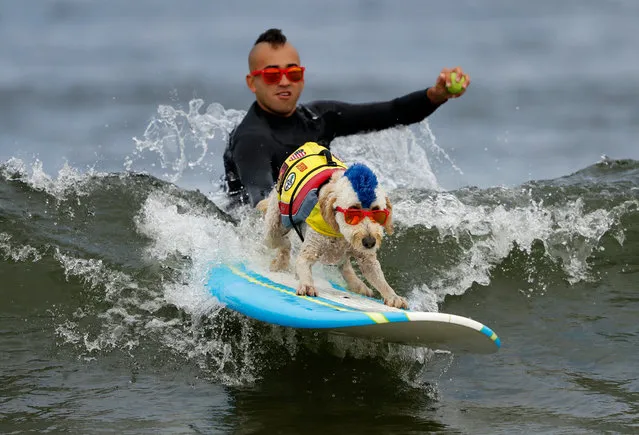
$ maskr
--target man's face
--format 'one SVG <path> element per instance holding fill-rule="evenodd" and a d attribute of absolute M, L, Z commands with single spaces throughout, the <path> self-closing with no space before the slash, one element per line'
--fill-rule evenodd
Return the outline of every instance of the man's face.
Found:
<path fill-rule="evenodd" d="M 291 116 L 294 112 L 299 98 L 304 87 L 304 81 L 292 82 L 283 74 L 279 82 L 274 84 L 267 84 L 261 75 L 256 76 L 246 75 L 247 85 L 256 96 L 257 101 L 261 108 L 268 112 L 284 116 Z M 252 71 L 268 68 L 284 68 L 300 65 L 300 59 L 296 49 L 289 43 L 275 47 L 268 43 L 260 43 L 253 48 L 249 57 L 249 66 Z"/>

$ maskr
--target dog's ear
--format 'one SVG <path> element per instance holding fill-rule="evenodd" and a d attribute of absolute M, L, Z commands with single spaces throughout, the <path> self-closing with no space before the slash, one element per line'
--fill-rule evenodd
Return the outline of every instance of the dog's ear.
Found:
<path fill-rule="evenodd" d="M 386 233 L 389 235 L 393 234 L 394 230 L 393 224 L 392 213 L 392 204 L 387 195 L 385 199 L 386 201 L 386 208 L 388 209 L 389 213 L 388 217 L 384 226 L 385 228 Z"/>
<path fill-rule="evenodd" d="M 334 182 L 329 182 L 321 189 L 318 201 L 322 217 L 324 220 L 334 231 L 339 233 L 339 227 L 335 218 L 335 211 L 333 207 L 336 200 L 337 199 L 334 188 Z"/>

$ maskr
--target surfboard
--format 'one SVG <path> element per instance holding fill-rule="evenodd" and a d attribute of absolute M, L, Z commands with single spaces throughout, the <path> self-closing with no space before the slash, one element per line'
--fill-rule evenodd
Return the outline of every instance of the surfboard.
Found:
<path fill-rule="evenodd" d="M 458 315 L 436 312 L 423 312 L 400 309 L 384 305 L 382 301 L 350 292 L 337 283 L 313 276 L 319 296 L 313 297 L 296 295 L 297 282 L 292 275 L 261 270 L 241 264 L 231 265 L 216 264 L 211 267 L 206 286 L 209 292 L 228 308 L 254 319 L 284 327 L 323 330 L 332 333 L 440 350 L 485 354 L 495 352 L 502 346 L 499 337 L 490 328 L 475 320 Z"/>

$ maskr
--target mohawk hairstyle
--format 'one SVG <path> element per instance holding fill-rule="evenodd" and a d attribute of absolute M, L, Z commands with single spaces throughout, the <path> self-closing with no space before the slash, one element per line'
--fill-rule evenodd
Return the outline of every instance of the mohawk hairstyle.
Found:
<path fill-rule="evenodd" d="M 271 28 L 267 30 L 258 37 L 254 45 L 264 42 L 266 42 L 273 46 L 280 46 L 284 45 L 287 41 L 287 39 L 280 29 Z"/>

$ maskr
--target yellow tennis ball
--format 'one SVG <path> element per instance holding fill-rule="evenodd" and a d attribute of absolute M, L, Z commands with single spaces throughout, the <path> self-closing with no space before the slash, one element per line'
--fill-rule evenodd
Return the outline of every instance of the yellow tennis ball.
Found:
<path fill-rule="evenodd" d="M 462 75 L 460 80 L 458 82 L 457 78 L 457 74 L 455 72 L 451 72 L 450 76 L 451 80 L 451 86 L 447 87 L 447 91 L 452 94 L 456 94 L 461 92 L 463 90 L 463 86 L 462 86 L 465 81 L 465 76 Z"/>

